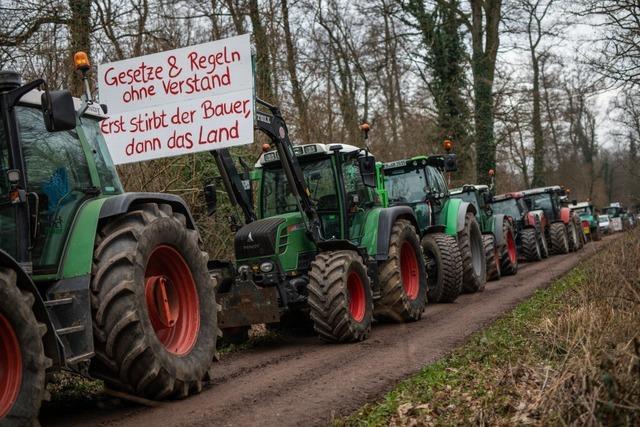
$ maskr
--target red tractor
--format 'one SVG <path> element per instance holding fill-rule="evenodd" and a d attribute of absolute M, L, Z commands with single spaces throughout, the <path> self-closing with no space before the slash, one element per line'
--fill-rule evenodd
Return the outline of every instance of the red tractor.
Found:
<path fill-rule="evenodd" d="M 495 196 L 491 205 L 494 213 L 503 214 L 509 218 L 512 223 L 516 236 L 517 251 L 521 258 L 527 261 L 538 261 L 549 256 L 549 251 L 546 237 L 550 223 L 542 210 L 530 210 L 526 204 L 523 192 L 511 192 Z"/>
<path fill-rule="evenodd" d="M 551 254 L 564 254 L 581 249 L 584 244 L 580 231 L 580 219 L 569 207 L 563 206 L 562 202 L 566 195 L 565 190 L 559 186 L 552 186 L 538 188 L 522 191 L 523 198 L 529 210 L 542 210 L 549 222 L 549 226 L 545 231 L 545 236 L 549 245 Z"/>

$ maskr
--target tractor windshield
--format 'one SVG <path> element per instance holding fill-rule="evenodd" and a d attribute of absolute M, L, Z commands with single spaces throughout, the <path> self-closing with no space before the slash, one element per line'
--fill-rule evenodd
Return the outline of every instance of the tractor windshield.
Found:
<path fill-rule="evenodd" d="M 592 215 L 592 213 L 591 208 L 587 206 L 588 207 L 585 207 L 573 209 L 573 211 L 579 215 Z"/>
<path fill-rule="evenodd" d="M 514 219 L 518 220 L 522 217 L 522 213 L 516 199 L 512 198 L 507 199 L 493 202 L 491 206 L 495 214 L 503 214 L 509 216 Z"/>
<path fill-rule="evenodd" d="M 400 169 L 385 171 L 385 187 L 388 193 L 389 201 L 390 204 L 406 203 L 419 203 L 425 200 L 428 188 L 424 171 L 423 169 Z"/>
<path fill-rule="evenodd" d="M 335 181 L 331 161 L 328 157 L 320 160 L 309 162 L 301 162 L 301 166 L 307 184 L 311 193 L 311 197 L 315 203 L 318 211 L 338 211 L 339 207 Z M 264 168 L 262 186 L 262 217 L 266 218 L 281 214 L 296 212 L 298 208 L 295 198 L 292 193 L 283 168 Z"/>
<path fill-rule="evenodd" d="M 540 193 L 538 194 L 534 194 L 527 197 L 526 200 L 527 205 L 530 210 L 543 210 L 546 216 L 550 218 L 555 218 L 555 217 L 551 194 L 547 193 Z"/>

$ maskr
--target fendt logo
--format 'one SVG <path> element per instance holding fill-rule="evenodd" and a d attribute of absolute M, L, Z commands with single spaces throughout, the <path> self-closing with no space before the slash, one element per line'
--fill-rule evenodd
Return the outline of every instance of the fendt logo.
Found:
<path fill-rule="evenodd" d="M 247 240 L 249 242 L 254 242 L 254 240 L 252 236 L 252 232 L 251 231 L 248 235 Z"/>

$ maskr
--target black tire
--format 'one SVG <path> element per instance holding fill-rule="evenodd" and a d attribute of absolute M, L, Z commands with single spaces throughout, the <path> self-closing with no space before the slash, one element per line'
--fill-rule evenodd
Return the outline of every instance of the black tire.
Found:
<path fill-rule="evenodd" d="M 569 244 L 569 239 L 567 233 L 567 229 L 562 222 L 551 223 L 550 230 L 551 254 L 565 254 L 569 253 L 570 249 Z"/>
<path fill-rule="evenodd" d="M 200 391 L 216 352 L 218 330 L 214 283 L 207 269 L 208 254 L 200 249 L 198 232 L 187 227 L 184 215 L 174 212 L 168 204 L 145 203 L 134 207 L 132 211 L 110 220 L 100 228 L 96 241 L 91 289 L 96 358 L 92 359 L 90 370 L 93 375 L 104 380 L 109 387 L 120 389 L 151 399 L 182 398 Z M 200 322 L 190 340 L 191 346 L 179 353 L 170 349 L 171 343 L 163 343 L 154 326 L 148 302 L 149 270 L 153 268 L 154 277 L 165 277 L 169 291 L 180 286 L 185 274 L 176 276 L 171 270 L 174 260 L 169 260 L 158 267 L 152 265 L 151 260 L 160 248 L 170 251 L 176 261 L 191 274 L 193 280 L 189 282 L 190 298 L 198 301 L 198 309 L 191 312 L 190 325 Z M 189 319 L 182 310 L 180 317 Z M 158 268 L 162 275 L 156 276 Z"/>
<path fill-rule="evenodd" d="M 500 248 L 500 270 L 501 276 L 517 275 L 518 267 L 518 256 L 519 256 L 516 244 L 515 235 L 513 228 L 510 222 L 505 220 L 503 223 L 503 230 L 504 242 Z"/>
<path fill-rule="evenodd" d="M 484 234 L 482 236 L 486 262 L 487 281 L 492 281 L 499 280 L 501 276 L 499 250 L 496 246 L 495 239 L 492 234 Z"/>
<path fill-rule="evenodd" d="M 322 340 L 329 342 L 353 342 L 366 340 L 370 332 L 373 315 L 373 304 L 370 283 L 366 268 L 359 255 L 355 251 L 342 250 L 323 252 L 318 254 L 312 262 L 309 274 L 308 297 L 311 318 L 314 323 L 314 328 Z M 350 304 L 353 300 L 348 287 L 350 278 L 361 282 L 363 295 L 356 299 L 363 304 L 360 318 L 355 318 L 350 309 Z"/>
<path fill-rule="evenodd" d="M 413 225 L 407 220 L 399 219 L 394 224 L 391 230 L 388 257 L 384 262 L 379 263 L 378 270 L 380 289 L 380 298 L 374 302 L 374 318 L 379 319 L 385 319 L 400 323 L 419 320 L 421 317 L 427 302 L 427 281 L 423 253 L 419 238 Z"/>
<path fill-rule="evenodd" d="M 541 261 L 543 257 L 542 258 L 542 253 L 539 239 L 535 228 L 526 228 L 521 231 L 521 242 L 522 254 L 525 260 L 530 262 L 535 261 Z"/>
<path fill-rule="evenodd" d="M 472 213 L 468 212 L 465 217 L 465 225 L 463 230 L 458 233 L 458 244 L 461 252 L 463 271 L 463 292 L 471 293 L 483 290 L 485 285 L 487 276 L 486 267 L 486 260 L 481 231 L 476 219 Z"/>
<path fill-rule="evenodd" d="M 551 253 L 550 244 L 550 233 L 549 228 L 544 229 L 540 228 L 538 234 L 538 240 L 540 247 L 542 258 L 545 259 L 549 257 Z"/>
<path fill-rule="evenodd" d="M 594 228 L 596 229 L 591 230 L 590 236 L 592 241 L 600 241 L 602 238 L 602 236 L 600 232 L 599 227 Z"/>
<path fill-rule="evenodd" d="M 579 235 L 574 221 L 570 220 L 569 224 L 566 225 L 567 234 L 568 238 L 569 246 L 569 251 L 572 252 L 578 251 L 580 248 Z"/>
<path fill-rule="evenodd" d="M 28 292 L 21 291 L 17 286 L 16 272 L 10 268 L 0 267 L 0 349 L 4 351 L 9 347 L 19 350 L 18 354 L 14 354 L 14 361 L 22 366 L 20 383 L 14 383 L 14 387 L 9 387 L 9 379 L 4 385 L 0 384 L 2 388 L 7 387 L 13 390 L 10 397 L 8 389 L 0 389 L 5 394 L 0 396 L 0 426 L 27 426 L 38 425 L 37 419 L 42 400 L 47 398 L 48 394 L 45 387 L 45 370 L 51 366 L 51 360 L 45 356 L 42 338 L 46 332 L 46 326 L 38 322 L 32 310 L 35 296 Z M 0 366 L 0 381 L 5 373 L 10 370 L 10 366 Z M 3 354 L 5 362 L 9 361 L 8 354 Z"/>
<path fill-rule="evenodd" d="M 455 301 L 462 291 L 462 281 L 463 277 L 462 264 L 462 260 L 457 241 L 454 237 L 441 233 L 433 233 L 425 235 L 421 242 L 425 259 L 428 286 L 427 301 L 430 303 L 435 302 L 450 303 Z"/>

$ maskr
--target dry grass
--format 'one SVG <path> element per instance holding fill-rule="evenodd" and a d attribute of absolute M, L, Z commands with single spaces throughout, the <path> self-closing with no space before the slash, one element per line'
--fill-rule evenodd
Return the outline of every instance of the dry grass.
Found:
<path fill-rule="evenodd" d="M 426 368 L 417 376 L 402 383 L 379 403 L 367 406 L 349 418 L 337 421 L 336 425 L 382 425 L 405 426 L 440 425 L 640 425 L 640 229 L 611 243 L 601 252 L 547 289 L 540 292 L 450 356 Z"/>

